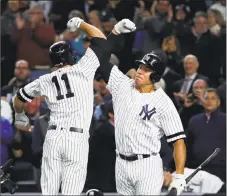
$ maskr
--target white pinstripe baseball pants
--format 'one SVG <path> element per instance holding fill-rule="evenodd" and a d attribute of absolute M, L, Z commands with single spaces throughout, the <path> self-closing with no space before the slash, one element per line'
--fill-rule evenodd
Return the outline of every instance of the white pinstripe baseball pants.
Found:
<path fill-rule="evenodd" d="M 159 195 L 161 194 L 161 190 L 163 183 L 163 169 L 162 160 L 159 155 L 155 155 L 157 156 L 151 156 L 151 157 L 138 160 L 134 161 L 126 161 L 122 159 L 118 156 L 116 162 L 116 185 L 118 194 L 125 195 Z"/>
<path fill-rule="evenodd" d="M 48 130 L 45 139 L 43 149 L 43 154 L 41 170 L 41 187 L 43 195 L 58 195 L 60 186 L 61 184 L 62 194 L 65 195 L 80 195 L 84 187 L 87 171 L 88 149 L 88 139 L 81 133 L 75 132 L 71 132 L 65 129 L 61 130 L 57 129 L 55 130 Z"/>

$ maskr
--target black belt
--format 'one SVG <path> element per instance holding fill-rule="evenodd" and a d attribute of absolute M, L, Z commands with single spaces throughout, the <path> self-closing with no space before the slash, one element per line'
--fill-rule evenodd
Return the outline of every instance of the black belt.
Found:
<path fill-rule="evenodd" d="M 148 154 L 136 155 L 126 156 L 122 154 L 119 153 L 120 158 L 127 161 L 133 161 L 141 159 L 150 157 L 151 155 L 156 156 L 157 154 L 158 153 L 153 153 L 150 155 Z"/>
<path fill-rule="evenodd" d="M 79 128 L 71 127 L 70 126 L 69 131 L 74 132 L 76 132 L 83 133 L 83 129 Z M 55 125 L 50 125 L 47 130 L 56 130 L 57 128 L 57 126 Z M 62 131 L 64 128 L 61 128 Z"/>

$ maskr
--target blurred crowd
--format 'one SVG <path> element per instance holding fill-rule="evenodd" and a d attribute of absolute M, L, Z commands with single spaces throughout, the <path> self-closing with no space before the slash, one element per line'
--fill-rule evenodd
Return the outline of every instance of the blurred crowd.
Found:
<path fill-rule="evenodd" d="M 136 32 L 124 35 L 125 41 L 124 50 L 112 52 L 110 61 L 131 78 L 135 77 L 137 67 L 134 65 L 134 61 L 141 58 L 154 49 L 162 49 L 168 55 L 168 65 L 160 82 L 155 84 L 157 88 L 163 88 L 175 104 L 181 118 L 187 136 L 187 168 L 195 168 L 211 154 L 216 147 L 220 148 L 221 152 L 215 160 L 205 168 L 207 172 L 216 176 L 226 183 L 226 61 L 226 0 L 220 0 L 82 0 L 26 1 L 20 0 L 2 0 L 1 5 L 1 67 L 2 71 L 1 80 L 1 165 L 5 163 L 9 158 L 13 158 L 15 162 L 15 170 L 13 177 L 15 181 L 24 181 L 35 180 L 37 191 L 41 190 L 39 184 L 42 147 L 47 129 L 50 112 L 46 105 L 44 97 L 37 97 L 30 103 L 26 103 L 26 112 L 30 119 L 30 127 L 14 127 L 14 112 L 12 108 L 12 99 L 17 90 L 40 76 L 51 71 L 49 52 L 49 47 L 57 41 L 64 40 L 68 42 L 79 60 L 89 46 L 90 40 L 81 32 L 69 32 L 66 26 L 67 21 L 74 17 L 80 17 L 98 28 L 106 35 L 110 33 L 117 22 L 124 18 L 132 20 L 137 26 Z M 108 192 L 116 192 L 114 175 L 115 169 L 114 113 L 111 101 L 111 96 L 102 77 L 97 73 L 94 80 L 94 113 L 90 130 L 90 147 L 87 178 L 85 189 L 96 188 Z M 165 138 L 163 138 L 161 152 L 165 174 L 174 172 L 172 153 L 172 148 L 165 143 Z"/>

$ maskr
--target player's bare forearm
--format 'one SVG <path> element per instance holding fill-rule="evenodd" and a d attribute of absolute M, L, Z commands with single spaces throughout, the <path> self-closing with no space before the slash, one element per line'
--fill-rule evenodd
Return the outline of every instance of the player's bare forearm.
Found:
<path fill-rule="evenodd" d="M 106 36 L 97 28 L 96 27 L 89 24 L 83 21 L 82 21 L 80 25 L 79 29 L 83 31 L 87 34 L 88 38 L 90 38 L 90 39 L 94 37 L 96 37 L 106 39 Z"/>
<path fill-rule="evenodd" d="M 179 174 L 184 174 L 184 170 L 186 159 L 186 147 L 185 143 L 183 139 L 180 139 L 176 141 L 174 145 L 174 157 L 176 169 L 176 173 Z"/>
<path fill-rule="evenodd" d="M 25 103 L 23 102 L 16 96 L 13 102 L 13 106 L 16 113 L 22 113 L 24 111 Z"/>

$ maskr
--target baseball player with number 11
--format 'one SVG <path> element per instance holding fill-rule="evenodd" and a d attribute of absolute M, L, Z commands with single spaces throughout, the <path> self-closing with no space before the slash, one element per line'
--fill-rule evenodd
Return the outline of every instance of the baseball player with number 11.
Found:
<path fill-rule="evenodd" d="M 145 55 L 142 60 L 136 62 L 139 67 L 134 81 L 125 75 L 115 66 L 110 63 L 106 65 L 100 65 L 99 70 L 107 84 L 107 87 L 112 95 L 115 118 L 115 135 L 117 156 L 116 165 L 116 180 L 117 192 L 122 195 L 160 195 L 163 182 L 163 165 L 159 153 L 161 145 L 160 139 L 165 135 L 168 143 L 172 144 L 174 149 L 174 156 L 176 168 L 176 174 L 169 188 L 176 188 L 178 196 L 183 191 L 186 184 L 184 175 L 184 169 L 186 158 L 186 148 L 184 138 L 186 138 L 180 118 L 176 109 L 171 100 L 161 88 L 155 89 L 154 84 L 160 80 L 165 69 L 166 61 L 166 55 L 161 51 L 154 51 Z M 125 32 L 124 24 L 128 22 L 127 26 L 135 26 L 135 24 L 128 20 L 117 23 L 111 33 L 118 35 Z"/>
<path fill-rule="evenodd" d="M 75 58 L 69 46 L 66 42 L 60 42 L 53 44 L 50 48 L 50 54 L 53 65 L 57 70 L 43 76 L 20 89 L 14 100 L 15 120 L 16 125 L 26 126 L 29 122 L 27 117 L 24 112 L 24 108 L 25 102 L 31 102 L 34 97 L 39 96 L 44 96 L 48 106 L 51 111 L 49 125 L 43 148 L 43 152 L 41 176 L 41 186 L 43 195 L 58 195 L 60 184 L 62 184 L 62 195 L 80 195 L 83 189 L 85 182 L 87 170 L 89 129 L 93 111 L 93 82 L 95 73 L 100 64 L 105 64 L 108 62 L 110 55 L 106 38 L 100 30 L 77 17 L 75 17 L 66 24 L 71 31 L 83 30 L 91 40 L 91 44 L 84 55 L 76 65 Z"/>

